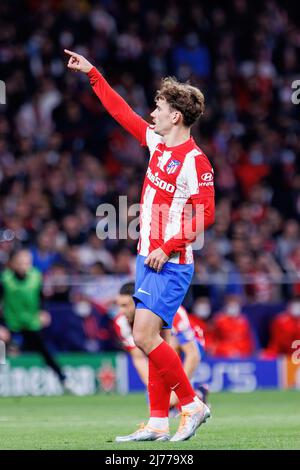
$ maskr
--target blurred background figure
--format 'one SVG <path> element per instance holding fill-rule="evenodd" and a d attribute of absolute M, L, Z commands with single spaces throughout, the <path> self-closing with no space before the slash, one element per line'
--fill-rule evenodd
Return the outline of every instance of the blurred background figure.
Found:
<path fill-rule="evenodd" d="M 192 307 L 192 312 L 188 316 L 190 324 L 198 341 L 203 347 L 203 352 L 201 355 L 203 359 L 205 355 L 204 348 L 209 351 L 211 343 L 213 339 L 212 335 L 211 318 L 212 310 L 210 300 L 208 296 L 208 289 L 197 285 L 198 289 L 197 289 L 199 296 L 195 301 Z"/>
<path fill-rule="evenodd" d="M 42 282 L 41 273 L 32 266 L 32 256 L 29 251 L 24 249 L 12 254 L 10 261 L 10 266 L 3 271 L 1 275 L 1 292 L 3 317 L 10 334 L 6 334 L 6 341 L 16 338 L 21 342 L 20 347 L 24 350 L 37 352 L 42 355 L 46 363 L 55 373 L 64 388 L 70 390 L 70 385 L 67 380 L 66 376 L 47 348 L 41 335 L 41 328 L 49 326 L 51 319 L 49 313 L 41 309 Z"/>
<path fill-rule="evenodd" d="M 252 332 L 247 318 L 242 314 L 241 301 L 240 296 L 230 295 L 226 297 L 226 298 L 223 310 L 216 314 L 213 320 L 213 340 L 209 351 L 214 357 L 241 358 L 251 356 L 255 350 L 255 345 Z"/>
<path fill-rule="evenodd" d="M 119 345 L 129 354 L 141 380 L 146 386 L 148 382 L 148 360 L 144 353 L 136 346 L 133 339 L 132 330 L 135 312 L 135 304 L 132 297 L 135 291 L 134 282 L 129 282 L 122 286 L 114 303 L 109 307 L 108 314 L 113 321 L 114 329 Z M 201 340 L 197 338 L 190 324 L 188 314 L 184 307 L 181 306 L 175 315 L 171 338 L 169 340 L 172 346 L 182 358 L 184 369 L 190 379 L 192 379 L 195 372 L 205 354 L 204 349 L 204 341 L 203 332 L 200 336 Z M 208 391 L 207 386 L 199 383 L 193 382 L 194 389 L 202 399 L 207 400 Z M 178 413 L 178 408 L 174 409 L 178 402 L 176 395 L 172 392 L 170 400 L 170 414 L 173 416 Z"/>
<path fill-rule="evenodd" d="M 135 304 L 132 296 L 135 291 L 135 287 L 134 283 L 127 283 L 122 286 L 117 297 L 115 307 L 109 311 L 113 319 L 114 328 L 119 341 L 121 345 L 130 355 L 141 380 L 147 387 L 148 379 L 148 360 L 144 353 L 135 345 L 133 337 L 132 330 L 135 312 Z"/>
<path fill-rule="evenodd" d="M 207 385 L 201 382 L 194 377 L 201 361 L 205 359 L 205 340 L 203 331 L 198 325 L 195 330 L 190 323 L 190 317 L 186 309 L 182 306 L 180 306 L 174 318 L 170 343 L 172 346 L 178 353 L 182 359 L 184 369 L 198 397 L 207 404 L 208 393 L 208 389 Z M 172 408 L 176 407 L 177 411 L 181 409 L 178 405 L 178 400 L 175 392 L 172 391 L 170 401 L 170 411 L 171 415 L 174 414 Z"/>
<path fill-rule="evenodd" d="M 272 321 L 270 325 L 270 337 L 268 347 L 263 352 L 262 356 L 272 358 L 276 357 L 279 355 L 286 355 L 290 356 L 294 353 L 293 342 L 300 339 L 300 296 L 294 296 L 289 302 L 285 311 L 277 315 Z"/>

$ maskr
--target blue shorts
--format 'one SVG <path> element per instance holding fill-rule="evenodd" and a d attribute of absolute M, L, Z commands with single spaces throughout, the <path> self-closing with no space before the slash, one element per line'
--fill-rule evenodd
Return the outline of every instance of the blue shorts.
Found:
<path fill-rule="evenodd" d="M 159 273 L 144 264 L 146 257 L 138 254 L 136 265 L 136 277 L 134 298 L 137 308 L 147 308 L 157 315 L 163 320 L 164 324 L 163 328 L 172 328 L 173 319 L 179 307 L 182 303 L 192 279 L 194 271 L 194 264 L 178 264 L 167 262 Z M 139 305 L 139 302 L 145 306 Z"/>

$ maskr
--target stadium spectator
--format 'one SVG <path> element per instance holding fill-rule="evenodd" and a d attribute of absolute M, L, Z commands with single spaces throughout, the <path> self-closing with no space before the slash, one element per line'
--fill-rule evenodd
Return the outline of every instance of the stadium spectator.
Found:
<path fill-rule="evenodd" d="M 276 253 L 281 264 L 284 266 L 286 261 L 292 253 L 296 247 L 298 243 L 300 236 L 299 224 L 295 219 L 287 220 L 283 228 L 282 235 L 278 236 Z"/>
<path fill-rule="evenodd" d="M 44 277 L 43 293 L 44 299 L 53 302 L 60 302 L 69 303 L 71 300 L 71 289 L 68 280 L 68 275 L 67 270 L 65 265 L 57 263 L 52 265 L 50 269 Z"/>
<path fill-rule="evenodd" d="M 283 355 L 283 354 L 291 356 L 294 352 L 293 345 L 294 341 L 299 340 L 300 336 L 300 296 L 294 296 L 289 302 L 285 311 L 277 315 L 272 321 L 270 327 L 270 338 L 268 346 L 263 352 L 262 356 L 264 357 L 273 358 L 279 355 Z"/>
<path fill-rule="evenodd" d="M 282 277 L 282 272 L 280 268 L 273 257 L 270 253 L 266 253 L 260 252 L 256 258 L 254 268 L 252 274 L 253 278 L 253 282 L 252 286 L 253 290 L 253 301 L 259 303 L 277 302 L 280 298 L 280 292 Z"/>
<path fill-rule="evenodd" d="M 196 337 L 200 343 L 204 343 L 206 350 L 210 351 L 213 338 L 211 324 L 211 304 L 207 292 L 202 292 L 200 297 L 199 295 L 193 305 L 192 309 L 192 313 L 188 315 L 190 323 Z"/>
<path fill-rule="evenodd" d="M 42 273 L 46 273 L 53 265 L 59 261 L 59 255 L 54 246 L 55 240 L 48 231 L 44 230 L 39 234 L 36 248 L 34 245 L 31 249 L 32 259 L 33 265 L 36 269 Z"/>
<path fill-rule="evenodd" d="M 296 295 L 300 295 L 300 243 L 298 242 L 296 246 L 287 258 L 285 266 L 289 274 L 291 275 L 293 288 L 293 294 Z"/>
<path fill-rule="evenodd" d="M 112 254 L 104 247 L 104 242 L 99 238 L 98 238 L 96 233 L 92 232 L 89 236 L 86 242 L 82 244 L 79 248 L 79 260 L 81 265 L 88 268 L 95 264 L 95 263 L 100 262 L 108 271 L 112 272 L 114 268 L 114 258 Z"/>
<path fill-rule="evenodd" d="M 219 357 L 241 358 L 250 356 L 254 353 L 255 349 L 254 339 L 252 333 L 250 325 L 246 317 L 242 314 L 241 307 L 241 301 L 239 297 L 234 295 L 228 295 L 226 299 L 223 311 L 214 316 L 213 323 L 213 342 L 211 342 L 208 351 L 212 356 Z"/>

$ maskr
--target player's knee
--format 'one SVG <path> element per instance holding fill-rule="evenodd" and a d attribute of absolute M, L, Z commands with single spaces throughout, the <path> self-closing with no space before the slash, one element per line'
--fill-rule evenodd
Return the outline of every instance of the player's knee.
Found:
<path fill-rule="evenodd" d="M 147 335 L 142 331 L 138 330 L 134 330 L 133 332 L 133 336 L 135 345 L 143 351 L 146 352 L 147 350 L 148 342 Z"/>

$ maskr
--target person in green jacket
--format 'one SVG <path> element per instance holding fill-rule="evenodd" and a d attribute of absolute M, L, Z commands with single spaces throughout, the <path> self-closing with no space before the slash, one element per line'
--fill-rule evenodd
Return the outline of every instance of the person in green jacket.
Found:
<path fill-rule="evenodd" d="M 40 272 L 32 266 L 32 258 L 31 254 L 28 250 L 23 249 L 12 254 L 10 261 L 10 266 L 3 271 L 0 276 L 0 295 L 2 298 L 2 310 L 5 324 L 11 334 L 18 333 L 22 335 L 26 349 L 40 353 L 43 357 L 46 363 L 57 375 L 64 389 L 70 389 L 67 383 L 66 378 L 60 367 L 51 354 L 45 344 L 40 331 L 42 327 L 42 318 L 46 319 L 50 316 L 45 312 L 41 311 L 42 283 L 42 277 Z"/>

